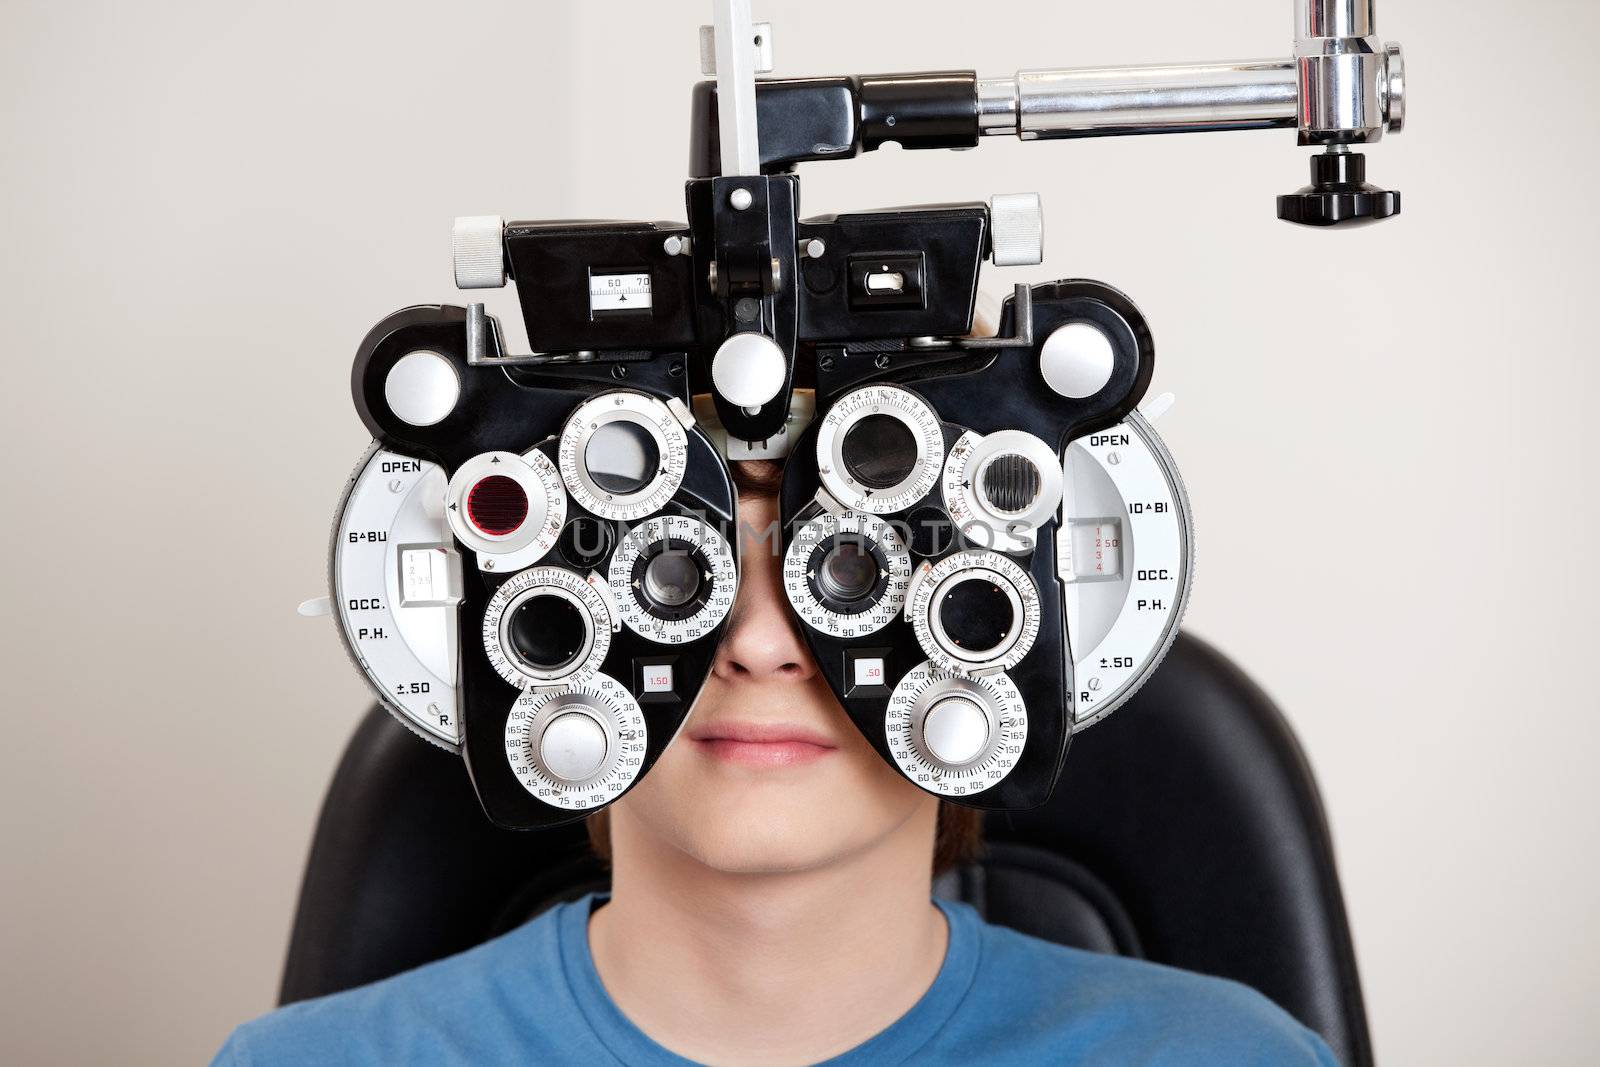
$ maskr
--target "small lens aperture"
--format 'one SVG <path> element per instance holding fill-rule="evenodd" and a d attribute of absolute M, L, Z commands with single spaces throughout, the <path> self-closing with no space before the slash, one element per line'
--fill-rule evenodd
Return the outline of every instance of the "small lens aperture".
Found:
<path fill-rule="evenodd" d="M 840 446 L 840 454 L 847 472 L 857 483 L 872 489 L 886 489 L 900 484 L 910 477 L 917 465 L 917 439 L 910 426 L 900 419 L 884 414 L 872 414 L 864 417 L 849 428 Z"/>
<path fill-rule="evenodd" d="M 950 586 L 937 608 L 940 625 L 944 633 L 957 647 L 970 654 L 980 654 L 996 648 L 1008 637 L 1016 622 L 1011 600 L 1000 586 L 986 577 L 973 577 Z"/>
<path fill-rule="evenodd" d="M 679 550 L 668 549 L 650 560 L 645 569 L 643 579 L 643 592 L 653 605 L 663 608 L 679 608 L 691 602 L 700 591 L 702 580 L 701 567 L 690 553 Z"/>
<path fill-rule="evenodd" d="M 842 538 L 825 553 L 817 574 L 817 584 L 827 596 L 843 603 L 854 603 L 869 595 L 878 583 L 880 572 L 878 564 L 866 545 L 859 538 Z"/>
<path fill-rule="evenodd" d="M 654 437 L 644 425 L 625 419 L 618 419 L 596 428 L 584 450 L 584 464 L 592 481 L 605 492 L 616 494 L 630 494 L 640 491 L 655 477 L 660 465 L 660 451 Z"/>
<path fill-rule="evenodd" d="M 599 519 L 580 515 L 569 521 L 562 530 L 558 543 L 562 557 L 572 566 L 580 570 L 587 570 L 599 566 L 610 554 L 615 542 L 615 533 L 611 524 Z"/>
<path fill-rule="evenodd" d="M 569 665 L 583 652 L 587 637 L 587 620 L 583 611 L 564 597 L 552 595 L 537 595 L 527 599 L 515 610 L 508 629 L 513 652 L 528 666 L 543 671 L 554 671 Z"/>

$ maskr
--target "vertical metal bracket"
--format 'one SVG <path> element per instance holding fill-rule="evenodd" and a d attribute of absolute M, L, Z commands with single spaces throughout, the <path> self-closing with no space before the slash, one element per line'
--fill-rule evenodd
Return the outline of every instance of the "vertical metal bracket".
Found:
<path fill-rule="evenodd" d="M 760 154 L 757 123 L 755 81 L 758 53 L 749 0 L 713 0 L 718 109 L 721 152 L 721 171 L 723 176 L 750 176 L 760 174 Z"/>

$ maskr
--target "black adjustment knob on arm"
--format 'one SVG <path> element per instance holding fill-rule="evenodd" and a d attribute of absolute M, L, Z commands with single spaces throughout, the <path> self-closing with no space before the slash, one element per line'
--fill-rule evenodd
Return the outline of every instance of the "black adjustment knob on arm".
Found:
<path fill-rule="evenodd" d="M 1280 219 L 1299 224 L 1315 226 L 1354 226 L 1370 224 L 1399 214 L 1401 210 L 1400 192 L 1382 189 L 1366 182 L 1364 155 L 1353 152 L 1327 152 L 1311 157 L 1311 184 L 1293 193 L 1277 197 L 1277 212 Z"/>

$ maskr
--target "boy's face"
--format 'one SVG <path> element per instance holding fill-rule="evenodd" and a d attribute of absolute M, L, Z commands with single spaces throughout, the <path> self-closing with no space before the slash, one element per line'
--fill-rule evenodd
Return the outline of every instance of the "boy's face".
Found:
<path fill-rule="evenodd" d="M 748 495 L 740 500 L 742 577 L 730 627 L 701 696 L 682 731 L 641 782 L 612 808 L 613 827 L 623 820 L 713 868 L 732 873 L 760 873 L 818 868 L 860 852 L 922 814 L 931 844 L 937 800 L 903 779 L 877 755 L 846 715 L 818 671 L 790 613 L 781 582 L 782 561 L 776 500 Z"/>

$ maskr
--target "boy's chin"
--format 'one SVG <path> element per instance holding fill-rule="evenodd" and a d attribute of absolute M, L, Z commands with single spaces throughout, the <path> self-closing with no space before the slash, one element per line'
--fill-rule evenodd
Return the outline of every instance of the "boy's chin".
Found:
<path fill-rule="evenodd" d="M 759 875 L 803 872 L 827 867 L 872 846 L 873 841 L 892 832 L 894 825 L 874 827 L 864 811 L 851 818 L 842 812 L 819 807 L 814 793 L 787 797 L 778 790 L 741 790 L 714 800 L 710 798 L 690 806 L 639 810 L 640 831 L 661 836 L 700 865 L 721 873 Z"/>
<path fill-rule="evenodd" d="M 804 805 L 774 804 L 769 796 L 765 804 L 735 802 L 680 831 L 681 844 L 697 861 L 719 872 L 733 874 L 777 874 L 813 870 L 829 866 L 868 843 L 871 836 L 860 827 L 843 827 L 817 810 L 814 798 Z"/>
<path fill-rule="evenodd" d="M 883 773 L 852 774 L 846 766 L 815 766 L 774 773 L 674 761 L 670 752 L 651 775 L 617 805 L 641 832 L 669 844 L 707 868 L 727 874 L 770 874 L 817 870 L 856 857 L 889 839 L 931 799 L 884 768 Z"/>

